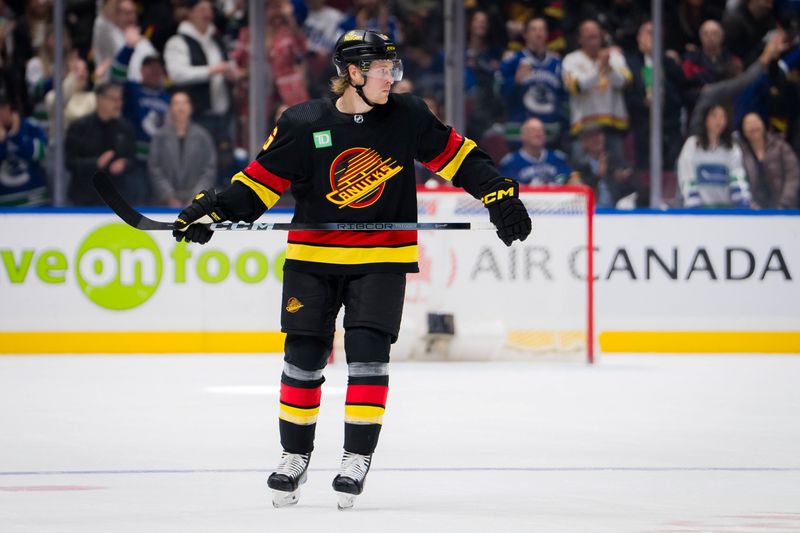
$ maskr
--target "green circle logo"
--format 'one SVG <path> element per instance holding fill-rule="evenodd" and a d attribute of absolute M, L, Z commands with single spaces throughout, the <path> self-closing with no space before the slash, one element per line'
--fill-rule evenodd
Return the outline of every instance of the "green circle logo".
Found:
<path fill-rule="evenodd" d="M 100 307 L 113 310 L 126 310 L 139 306 L 149 299 L 157 289 L 162 276 L 162 259 L 160 251 L 154 240 L 146 233 L 120 223 L 114 223 L 100 227 L 88 235 L 78 250 L 76 275 L 79 286 L 88 299 Z"/>

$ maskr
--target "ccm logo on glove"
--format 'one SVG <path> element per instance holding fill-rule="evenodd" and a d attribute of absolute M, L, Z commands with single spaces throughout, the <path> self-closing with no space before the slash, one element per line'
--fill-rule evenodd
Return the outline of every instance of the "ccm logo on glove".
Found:
<path fill-rule="evenodd" d="M 487 194 L 482 198 L 482 203 L 486 206 L 496 201 L 501 200 L 508 197 L 515 197 L 515 188 L 513 184 L 506 189 L 502 190 L 494 191 Z"/>

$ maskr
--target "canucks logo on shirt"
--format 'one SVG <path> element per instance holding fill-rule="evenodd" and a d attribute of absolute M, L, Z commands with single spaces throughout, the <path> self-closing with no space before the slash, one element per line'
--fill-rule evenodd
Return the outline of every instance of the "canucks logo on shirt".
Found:
<path fill-rule="evenodd" d="M 564 184 L 570 177 L 572 170 L 562 152 L 543 149 L 539 157 L 535 157 L 521 149 L 508 154 L 500 162 L 499 169 L 502 175 L 513 177 L 523 184 L 531 185 Z"/>
<path fill-rule="evenodd" d="M 521 50 L 502 63 L 500 71 L 502 79 L 501 92 L 510 105 L 508 121 L 521 122 L 533 116 L 539 118 L 546 124 L 560 123 L 564 120 L 561 109 L 567 99 L 561 76 L 561 60 L 548 52 L 543 58 L 537 58 L 528 50 Z M 521 63 L 527 64 L 530 68 L 530 72 L 524 79 L 517 81 L 516 73 Z"/>
<path fill-rule="evenodd" d="M 720 164 L 702 164 L 697 167 L 697 184 L 707 185 L 728 186 L 728 182 L 729 170 L 727 166 Z"/>

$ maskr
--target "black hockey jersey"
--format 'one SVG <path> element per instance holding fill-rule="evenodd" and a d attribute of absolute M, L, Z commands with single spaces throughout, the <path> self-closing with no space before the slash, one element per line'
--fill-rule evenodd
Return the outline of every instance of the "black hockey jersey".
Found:
<path fill-rule="evenodd" d="M 491 161 L 473 142 L 442 123 L 429 111 L 424 101 L 414 96 L 392 94 L 386 104 L 377 106 L 365 114 L 344 114 L 335 107 L 335 99 L 318 99 L 294 106 L 284 112 L 256 159 L 231 179 L 254 191 L 267 209 L 275 204 L 283 192 L 290 188 L 296 202 L 293 222 L 417 222 L 417 208 L 414 160 L 420 161 L 428 168 L 479 198 L 481 186 L 499 175 Z M 417 231 L 289 231 L 285 268 L 324 274 L 354 274 L 372 272 L 418 272 Z"/>

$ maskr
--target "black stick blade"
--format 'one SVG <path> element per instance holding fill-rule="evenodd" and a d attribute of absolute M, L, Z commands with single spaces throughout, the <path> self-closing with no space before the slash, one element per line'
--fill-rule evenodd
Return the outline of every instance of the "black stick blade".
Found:
<path fill-rule="evenodd" d="M 146 231 L 157 230 L 172 230 L 174 224 L 165 222 L 156 221 L 146 217 L 134 209 L 120 194 L 112 182 L 111 178 L 105 171 L 97 171 L 93 177 L 93 184 L 99 195 L 106 204 L 113 210 L 116 215 L 129 225 L 135 228 Z"/>

